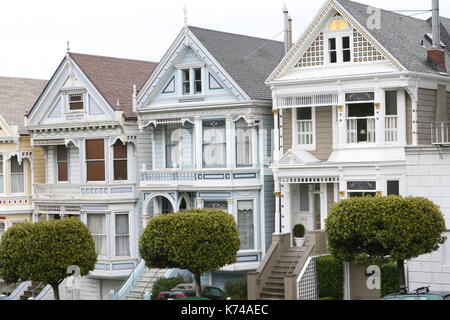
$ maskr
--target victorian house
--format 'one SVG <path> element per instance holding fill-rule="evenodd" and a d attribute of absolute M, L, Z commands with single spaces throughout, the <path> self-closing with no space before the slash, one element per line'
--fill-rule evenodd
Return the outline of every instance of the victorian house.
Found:
<path fill-rule="evenodd" d="M 45 175 L 39 180 L 35 179 L 33 196 L 34 212 L 34 221 L 56 219 L 70 216 L 77 217 L 87 225 L 93 235 L 98 257 L 95 269 L 88 277 L 84 277 L 81 285 L 82 299 L 100 299 L 105 297 L 109 289 L 118 289 L 138 262 L 137 238 L 139 230 L 138 195 L 136 187 L 139 176 L 138 131 L 135 113 L 133 111 L 133 97 L 154 70 L 157 63 L 72 53 L 68 52 L 26 116 L 25 121 L 25 128 L 29 131 L 33 148 L 41 150 L 45 158 Z"/>
<path fill-rule="evenodd" d="M 189 26 L 185 26 L 175 40 L 137 96 L 136 110 L 138 115 L 138 124 L 143 136 L 151 142 L 138 151 L 146 158 L 140 169 L 141 180 L 138 188 L 142 205 L 140 213 L 144 224 L 154 216 L 192 208 L 219 208 L 235 216 L 242 244 L 236 263 L 204 276 L 204 282 L 223 287 L 223 282 L 233 276 L 243 276 L 247 271 L 256 269 L 270 244 L 274 226 L 274 204 L 272 171 L 269 167 L 273 154 L 271 132 L 273 128 L 272 99 L 270 89 L 264 85 L 264 81 L 280 61 L 284 53 L 283 43 L 274 41 Z"/>
<path fill-rule="evenodd" d="M 272 260 L 279 256 L 280 248 L 288 250 L 282 242 L 287 233 L 289 246 L 293 243 L 292 229 L 297 224 L 303 224 L 309 234 L 321 234 L 330 208 L 335 202 L 351 197 L 398 194 L 404 196 L 425 196 L 440 206 L 450 230 L 450 158 L 449 141 L 450 80 L 447 60 L 450 46 L 450 19 L 441 18 L 434 0 L 433 19 L 423 20 L 375 8 L 348 0 L 328 0 L 265 82 L 272 88 L 275 129 L 275 162 L 273 166 L 276 201 L 275 234 Z M 321 237 L 316 237 L 305 245 L 306 252 L 300 252 L 300 266 L 282 274 L 265 270 L 263 266 L 271 266 L 269 257 L 253 276 L 254 297 L 303 298 L 313 291 L 312 282 L 301 278 L 310 271 L 306 267 L 306 259 L 315 249 L 307 249 Z M 410 290 L 423 286 L 431 286 L 431 290 L 450 290 L 450 244 L 446 243 L 439 251 L 410 261 L 406 271 Z M 345 296 L 349 299 L 364 299 L 352 281 L 365 285 L 366 277 L 364 271 L 346 264 Z"/>
<path fill-rule="evenodd" d="M 30 143 L 30 137 L 24 126 L 23 115 L 27 107 L 31 106 L 37 98 L 47 82 L 46 80 L 26 79 L 22 78 L 0 77 L 0 237 L 8 228 L 17 223 L 32 222 L 33 207 L 32 202 L 32 183 L 44 182 L 44 156 L 40 148 L 33 148 Z"/>

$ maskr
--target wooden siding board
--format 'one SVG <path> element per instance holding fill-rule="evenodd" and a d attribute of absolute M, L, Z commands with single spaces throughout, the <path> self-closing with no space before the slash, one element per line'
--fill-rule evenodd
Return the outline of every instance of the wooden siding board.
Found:
<path fill-rule="evenodd" d="M 266 251 L 270 247 L 272 240 L 272 235 L 275 231 L 275 198 L 273 192 L 274 188 L 274 184 L 273 175 L 264 175 L 264 201 L 265 213 L 264 211 L 265 217 L 265 233 Z"/>
<path fill-rule="evenodd" d="M 312 152 L 312 154 L 321 160 L 328 160 L 329 157 L 332 151 L 333 136 L 332 115 L 332 108 L 329 106 L 325 107 L 317 107 L 315 111 L 316 127 L 316 151 Z"/>
<path fill-rule="evenodd" d="M 282 122 L 283 130 L 283 148 L 284 152 L 286 152 L 290 149 L 292 148 L 293 135 L 292 120 L 292 110 L 290 109 L 284 109 L 283 112 L 283 124 Z"/>
<path fill-rule="evenodd" d="M 421 145 L 427 145 L 431 144 L 431 125 L 435 120 L 437 97 L 437 91 L 428 89 L 419 89 L 418 110 L 418 120 L 417 124 L 418 130 L 418 143 Z"/>

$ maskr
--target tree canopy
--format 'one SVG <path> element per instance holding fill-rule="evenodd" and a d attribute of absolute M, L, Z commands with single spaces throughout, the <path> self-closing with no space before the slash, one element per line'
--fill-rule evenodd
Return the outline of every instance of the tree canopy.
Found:
<path fill-rule="evenodd" d="M 186 269 L 194 274 L 197 285 L 197 290 L 200 290 L 200 277 L 203 273 L 217 270 L 222 267 L 236 262 L 236 254 L 240 247 L 239 233 L 234 217 L 226 212 L 214 209 L 193 209 L 177 213 L 156 217 L 150 220 L 139 240 L 139 249 L 141 257 L 145 260 L 148 267 L 165 268 L 175 268 Z"/>
<path fill-rule="evenodd" d="M 59 220 L 53 220 L 31 224 L 18 224 L 8 229 L 4 235 L 0 244 L 0 277 L 10 283 L 29 280 L 51 285 L 54 291 L 55 299 L 59 299 L 58 285 L 67 277 L 71 275 L 67 273 L 67 268 L 72 265 L 79 266 L 81 275 L 85 275 L 95 268 L 97 258 L 94 241 L 90 232 L 86 225 L 76 218 L 67 218 Z"/>

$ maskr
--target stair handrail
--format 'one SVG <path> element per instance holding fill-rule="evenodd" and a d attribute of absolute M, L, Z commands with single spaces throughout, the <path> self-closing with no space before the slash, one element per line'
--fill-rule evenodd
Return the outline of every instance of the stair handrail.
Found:
<path fill-rule="evenodd" d="M 39 293 L 41 292 L 44 287 L 44 283 L 42 282 L 40 282 L 35 288 L 31 290 L 33 300 L 35 298 L 35 294 L 38 289 L 40 289 Z"/>
<path fill-rule="evenodd" d="M 146 269 L 145 261 L 142 259 L 140 262 L 131 273 L 127 280 L 121 288 L 117 293 L 116 296 L 116 300 L 124 300 L 128 294 L 134 286 L 137 280 L 139 280 Z"/>
<path fill-rule="evenodd" d="M 6 294 L 6 296 L 10 296 L 19 285 L 22 282 L 14 282 L 16 283 L 12 283 L 7 286 L 7 287 L 2 290 L 4 294 L 5 293 L 10 292 L 9 294 Z"/>
<path fill-rule="evenodd" d="M 258 275 L 258 279 L 261 279 L 261 277 L 265 270 L 274 253 L 278 248 L 280 243 L 283 241 L 283 237 L 290 237 L 290 235 L 288 234 L 283 234 L 285 235 L 280 235 L 280 237 L 276 240 L 272 242 L 272 243 L 258 267 L 256 271 Z"/>
<path fill-rule="evenodd" d="M 46 295 L 52 288 L 49 284 L 45 286 L 40 292 L 33 300 L 42 300 Z"/>
<path fill-rule="evenodd" d="M 23 293 L 24 287 L 30 282 L 28 281 L 24 281 L 20 283 L 12 293 L 8 296 L 0 296 L 0 300 L 12 300 L 16 298 L 22 291 Z"/>

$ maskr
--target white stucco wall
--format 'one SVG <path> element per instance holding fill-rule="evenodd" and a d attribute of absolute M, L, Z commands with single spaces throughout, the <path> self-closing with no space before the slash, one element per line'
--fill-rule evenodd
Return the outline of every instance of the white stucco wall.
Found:
<path fill-rule="evenodd" d="M 406 194 L 413 196 L 422 196 L 428 198 L 436 204 L 440 206 L 441 210 L 445 217 L 447 229 L 450 230 L 450 148 L 440 150 L 440 152 L 434 147 L 407 149 L 406 161 L 407 165 L 406 169 L 407 175 L 406 180 Z M 408 266 L 409 288 L 412 290 L 422 286 L 430 286 L 430 290 L 443 291 L 450 291 L 450 232 L 447 232 L 448 241 L 439 250 L 427 255 L 421 256 L 408 262 Z"/>

